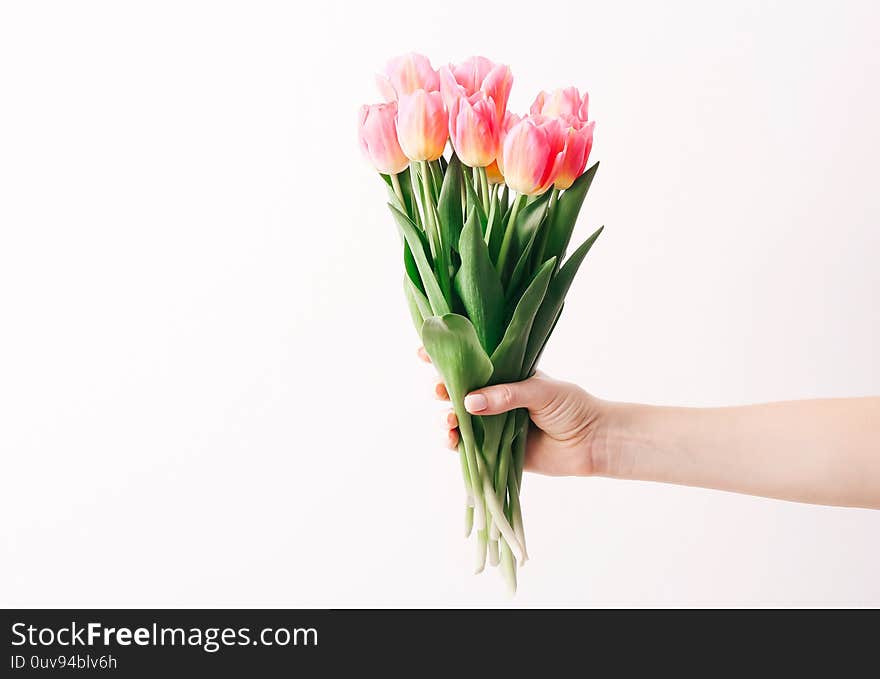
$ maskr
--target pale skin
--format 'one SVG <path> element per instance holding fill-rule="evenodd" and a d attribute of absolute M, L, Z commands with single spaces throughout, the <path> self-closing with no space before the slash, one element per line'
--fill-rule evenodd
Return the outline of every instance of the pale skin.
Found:
<path fill-rule="evenodd" d="M 483 388 L 466 396 L 465 408 L 474 415 L 491 415 L 517 408 L 528 408 L 532 423 L 525 455 L 525 469 L 536 473 L 564 476 L 600 476 L 681 484 L 807 503 L 880 509 L 880 397 L 805 400 L 719 408 L 683 408 L 603 401 L 573 384 L 559 381 L 540 373 L 525 381 Z M 443 414 L 444 444 L 453 449 L 458 444 L 457 420 L 451 410 Z M 434 387 L 437 398 L 449 400 L 444 385 L 439 380 Z M 418 356 L 430 363 L 422 348 Z"/>

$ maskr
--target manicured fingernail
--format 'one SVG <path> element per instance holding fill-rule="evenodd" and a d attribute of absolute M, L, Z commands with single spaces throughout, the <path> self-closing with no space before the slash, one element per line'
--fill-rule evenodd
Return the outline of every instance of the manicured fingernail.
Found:
<path fill-rule="evenodd" d="M 478 394 L 471 394 L 465 397 L 464 402 L 465 408 L 472 413 L 478 413 L 483 411 L 487 408 L 488 404 L 487 398 L 482 394 L 476 393 Z"/>

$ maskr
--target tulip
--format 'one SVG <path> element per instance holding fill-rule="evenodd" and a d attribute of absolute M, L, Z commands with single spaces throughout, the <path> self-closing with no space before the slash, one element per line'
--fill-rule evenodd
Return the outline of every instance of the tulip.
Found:
<path fill-rule="evenodd" d="M 376 81 L 380 91 L 388 102 L 398 101 L 401 96 L 411 94 L 419 89 L 431 92 L 439 90 L 439 76 L 426 56 L 412 52 L 392 59 L 386 65 L 385 74 L 376 76 Z"/>
<path fill-rule="evenodd" d="M 576 179 L 583 173 L 588 161 L 593 142 L 594 122 L 583 124 L 572 118 L 564 116 L 560 119 L 568 124 L 563 159 L 555 183 L 555 188 L 561 190 L 569 188 Z"/>
<path fill-rule="evenodd" d="M 470 97 L 459 96 L 454 99 L 449 110 L 449 131 L 452 145 L 461 162 L 470 167 L 486 167 L 494 161 L 499 151 L 499 136 L 500 130 L 494 101 L 483 92 L 478 92 Z"/>
<path fill-rule="evenodd" d="M 439 91 L 430 92 L 420 89 L 410 94 L 402 95 L 398 103 L 398 118 L 397 122 L 398 138 L 401 147 L 408 158 L 415 161 L 429 161 L 436 160 L 443 154 L 448 136 L 448 116 Z"/>
<path fill-rule="evenodd" d="M 451 109 L 453 101 L 462 96 L 470 98 L 480 90 L 493 100 L 496 108 L 497 121 L 503 121 L 513 81 L 509 66 L 497 64 L 483 57 L 472 57 L 461 64 L 440 67 L 440 89 L 443 94 L 447 107 Z"/>
<path fill-rule="evenodd" d="M 508 186 L 521 194 L 536 195 L 543 193 L 554 183 L 561 166 L 566 138 L 565 132 L 559 120 L 540 115 L 530 115 L 515 123 L 511 129 L 506 133 L 502 149 L 500 166 Z"/>
<path fill-rule="evenodd" d="M 402 150 L 398 141 L 396 117 L 397 113 L 397 105 L 393 103 L 361 106 L 359 117 L 359 140 L 363 151 L 366 156 L 381 173 L 393 175 L 403 171 L 409 165 L 409 160 Z"/>
<path fill-rule="evenodd" d="M 529 111 L 533 114 L 539 114 L 552 117 L 570 116 L 583 123 L 588 122 L 588 110 L 589 96 L 587 92 L 581 97 L 577 88 L 573 87 L 562 89 L 557 89 L 550 93 L 543 91 L 538 94 Z"/>

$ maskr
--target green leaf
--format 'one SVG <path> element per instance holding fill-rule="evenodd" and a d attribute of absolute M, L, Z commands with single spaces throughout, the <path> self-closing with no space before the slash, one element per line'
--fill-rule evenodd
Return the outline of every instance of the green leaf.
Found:
<path fill-rule="evenodd" d="M 551 258 L 540 269 L 522 296 L 515 309 L 501 342 L 492 354 L 492 362 L 495 368 L 492 378 L 492 384 L 521 380 L 527 347 L 534 320 L 547 291 L 549 282 L 556 263 L 555 258 Z"/>
<path fill-rule="evenodd" d="M 529 268 L 532 251 L 540 229 L 535 229 L 532 232 L 526 244 L 523 248 L 515 267 L 511 275 L 510 280 L 507 286 L 507 298 L 508 302 L 518 299 L 522 291 L 522 285 L 525 279 L 526 270 Z"/>
<path fill-rule="evenodd" d="M 418 230 L 409 218 L 398 209 L 389 204 L 393 215 L 412 254 L 428 299 L 435 315 L 441 315 L 449 312 L 448 304 L 438 284 L 426 255 Z"/>
<path fill-rule="evenodd" d="M 453 154 L 447 167 L 440 193 L 438 204 L 439 226 L 441 239 L 448 247 L 457 249 L 462 228 L 463 220 L 461 194 L 461 164 L 457 156 Z"/>
<path fill-rule="evenodd" d="M 533 370 L 536 361 L 543 349 L 561 312 L 565 297 L 583 260 L 603 230 L 604 225 L 586 239 L 568 259 L 553 278 L 548 288 L 547 293 L 534 321 L 525 358 L 525 363 L 529 373 Z"/>
<path fill-rule="evenodd" d="M 443 379 L 450 396 L 454 401 L 459 402 L 470 392 L 484 386 L 491 377 L 493 370 L 492 362 L 480 344 L 475 328 L 468 319 L 457 314 L 445 314 L 426 318 L 422 326 L 421 335 L 425 349 Z"/>
<path fill-rule="evenodd" d="M 404 253 L 404 264 L 407 275 L 418 290 L 424 293 L 424 288 L 422 284 L 417 265 L 407 242 L 405 239 L 403 243 Z"/>
<path fill-rule="evenodd" d="M 516 221 L 513 226 L 514 230 L 513 239 L 510 252 L 508 253 L 506 271 L 501 272 L 503 283 L 512 280 L 512 274 L 526 248 L 530 249 L 534 242 L 535 235 L 545 218 L 551 191 L 547 191 L 536 199 L 524 206 L 516 216 Z"/>
<path fill-rule="evenodd" d="M 532 359 L 531 352 L 532 347 L 531 344 L 527 350 L 524 365 L 529 367 L 525 373 L 524 378 L 530 377 L 535 373 L 537 366 L 550 338 L 556 327 L 562 315 L 564 308 L 564 302 L 558 312 L 541 346 L 536 355 Z"/>
<path fill-rule="evenodd" d="M 404 289 L 412 319 L 417 332 L 420 332 L 424 319 L 433 315 L 429 302 L 425 296 L 414 284 L 408 276 L 404 276 Z"/>
<path fill-rule="evenodd" d="M 498 196 L 501 192 L 497 192 L 493 206 L 487 219 L 487 230 L 484 238 L 487 244 L 490 256 L 492 262 L 497 262 L 504 234 L 504 227 L 507 222 L 510 208 L 507 202 L 507 197 L 508 187 L 505 185 L 502 196 Z"/>
<path fill-rule="evenodd" d="M 482 235 L 485 235 L 488 224 L 488 217 L 483 207 L 482 202 L 476 192 L 468 172 L 462 172 L 466 189 L 468 208 L 468 214 L 470 214 L 471 209 L 475 209 L 478 217 Z"/>
<path fill-rule="evenodd" d="M 490 259 L 487 247 L 482 237 L 475 210 L 473 208 L 462 231 L 459 246 L 461 257 L 461 266 L 455 279 L 455 288 L 462 302 L 467 315 L 474 325 L 481 344 L 487 352 L 491 352 L 500 340 L 503 322 L 504 306 L 504 294 L 499 277 Z"/>
<path fill-rule="evenodd" d="M 566 190 L 562 192 L 555 207 L 544 253 L 545 259 L 555 255 L 560 263 L 565 255 L 579 212 L 599 166 L 597 161 Z"/>

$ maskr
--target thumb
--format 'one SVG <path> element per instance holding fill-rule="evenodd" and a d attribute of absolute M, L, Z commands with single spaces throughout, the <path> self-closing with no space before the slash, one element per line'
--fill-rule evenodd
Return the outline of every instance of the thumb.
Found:
<path fill-rule="evenodd" d="M 479 415 L 494 415 L 518 408 L 526 408 L 530 410 L 537 410 L 546 405 L 552 398 L 548 383 L 538 377 L 532 377 L 524 381 L 487 387 L 470 393 L 464 398 L 464 405 L 469 413 Z"/>

